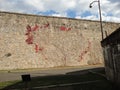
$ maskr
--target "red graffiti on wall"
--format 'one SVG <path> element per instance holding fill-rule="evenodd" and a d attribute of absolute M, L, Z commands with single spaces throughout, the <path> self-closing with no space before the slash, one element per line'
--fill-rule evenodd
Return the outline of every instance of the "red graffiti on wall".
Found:
<path fill-rule="evenodd" d="M 46 24 L 39 25 L 39 27 L 36 23 L 34 26 L 27 25 L 26 27 L 27 31 L 26 29 L 26 34 L 25 34 L 27 37 L 27 39 L 25 40 L 27 44 L 34 44 L 34 48 L 36 53 L 40 52 L 38 51 L 43 51 L 44 48 L 39 46 L 35 41 L 34 43 L 34 32 L 35 32 L 41 29 L 49 28 L 50 26 L 51 25 L 47 22 Z M 67 27 L 64 25 L 63 24 L 60 28 L 61 31 L 68 31 L 72 29 L 68 27 Z"/>
<path fill-rule="evenodd" d="M 26 29 L 27 27 L 27 33 L 24 35 L 27 35 L 26 43 L 29 44 L 33 44 L 33 38 L 31 26 L 27 25 Z"/>
<path fill-rule="evenodd" d="M 85 50 L 82 51 L 79 57 L 80 58 L 79 61 L 83 60 L 84 56 L 90 51 L 91 43 L 88 39 L 88 45 L 85 49 Z"/>
<path fill-rule="evenodd" d="M 34 31 L 38 30 L 39 28 L 40 27 L 36 24 L 32 29 Z"/>
<path fill-rule="evenodd" d="M 26 35 L 29 35 L 32 30 L 31 31 L 31 26 L 27 25 L 26 30 L 27 28 L 27 32 Z"/>
<path fill-rule="evenodd" d="M 34 44 L 35 46 L 35 52 L 38 53 L 39 51 L 43 51 L 43 47 L 39 47 L 39 45 L 35 42 L 34 41 L 34 33 L 32 32 L 34 32 L 44 27 L 44 28 L 48 28 L 49 27 L 49 23 L 45 24 L 41 26 L 38 26 L 36 23 L 35 26 L 31 27 L 30 25 L 27 25 L 26 30 L 27 28 L 25 36 L 26 34 L 27 38 L 26 40 L 25 40 L 27 44 Z"/>
<path fill-rule="evenodd" d="M 60 29 L 62 31 L 68 31 L 72 29 L 70 28 L 68 28 L 64 26 L 61 26 Z"/>
<path fill-rule="evenodd" d="M 71 28 L 67 28 L 67 31 L 71 30 Z"/>
<path fill-rule="evenodd" d="M 26 38 L 26 43 L 29 44 L 33 44 L 33 36 L 30 34 L 29 33 L 27 40 Z"/>
<path fill-rule="evenodd" d="M 60 29 L 60 30 L 65 31 L 66 29 L 66 27 L 65 26 L 61 26 Z"/>
<path fill-rule="evenodd" d="M 67 24 L 63 24 L 60 28 L 61 31 L 67 31 L 71 30 L 71 28 L 67 26 L 65 25 Z"/>
<path fill-rule="evenodd" d="M 39 45 L 37 44 L 35 44 L 35 50 L 37 54 L 39 51 L 43 51 L 44 48 L 43 47 L 39 47 Z"/>
<path fill-rule="evenodd" d="M 38 44 L 35 44 L 35 49 L 37 54 L 39 50 L 39 48 Z"/>
<path fill-rule="evenodd" d="M 48 28 L 49 27 L 49 23 L 45 24 L 44 23 L 44 28 Z"/>

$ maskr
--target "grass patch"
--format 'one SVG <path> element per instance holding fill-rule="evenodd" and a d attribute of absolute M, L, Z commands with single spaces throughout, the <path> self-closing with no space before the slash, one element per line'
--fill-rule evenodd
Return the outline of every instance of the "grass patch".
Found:
<path fill-rule="evenodd" d="M 17 80 L 13 81 L 0 82 L 0 89 L 4 88 L 8 86 L 15 85 L 13 84 L 20 82 Z"/>

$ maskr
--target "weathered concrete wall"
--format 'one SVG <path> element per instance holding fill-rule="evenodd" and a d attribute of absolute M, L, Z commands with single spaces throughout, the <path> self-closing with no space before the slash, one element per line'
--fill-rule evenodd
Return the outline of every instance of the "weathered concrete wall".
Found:
<path fill-rule="evenodd" d="M 9 69 L 16 69 L 37 68 L 45 68 L 63 66 L 74 66 L 87 65 L 91 65 L 103 63 L 103 59 L 101 46 L 100 45 L 101 35 L 99 22 L 95 21 L 81 20 L 66 18 L 49 17 L 43 16 L 27 15 L 23 14 L 11 13 L 0 12 L 0 64 L 0 70 Z M 105 23 L 104 21 L 103 26 L 104 30 L 106 30 L 109 34 L 115 30 L 120 26 L 120 24 L 116 23 Z"/>

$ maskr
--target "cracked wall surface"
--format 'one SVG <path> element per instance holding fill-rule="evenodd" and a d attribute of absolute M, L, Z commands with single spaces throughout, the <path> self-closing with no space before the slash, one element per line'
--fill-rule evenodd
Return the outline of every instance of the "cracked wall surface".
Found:
<path fill-rule="evenodd" d="M 61 67 L 68 66 L 75 66 L 90 65 L 103 64 L 103 60 L 102 49 L 100 44 L 101 38 L 100 25 L 98 21 L 94 21 L 78 19 L 74 19 L 59 17 L 42 16 L 32 15 L 13 13 L 4 12 L 0 12 L 0 64 L 0 70 L 18 69 L 37 68 Z M 104 33 L 106 30 L 108 35 L 110 34 L 119 27 L 120 27 L 120 23 L 103 22 L 103 27 Z"/>

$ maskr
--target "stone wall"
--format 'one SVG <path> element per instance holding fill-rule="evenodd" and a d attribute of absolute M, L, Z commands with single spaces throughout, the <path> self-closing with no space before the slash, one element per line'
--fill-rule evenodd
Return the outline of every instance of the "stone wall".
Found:
<path fill-rule="evenodd" d="M 42 16 L 30 15 L 24 14 L 12 13 L 4 12 L 0 12 L 0 64 L 0 70 L 17 69 L 38 68 L 60 67 L 69 66 L 93 65 L 99 64 L 103 64 L 103 58 L 102 51 L 100 43 L 101 39 L 100 25 L 98 21 L 94 21 L 77 19 L 73 19 L 60 17 L 60 18 L 56 17 Z M 108 35 L 119 27 L 120 27 L 120 23 L 103 22 L 103 27 L 105 32 L 106 30 Z"/>

